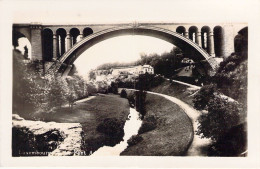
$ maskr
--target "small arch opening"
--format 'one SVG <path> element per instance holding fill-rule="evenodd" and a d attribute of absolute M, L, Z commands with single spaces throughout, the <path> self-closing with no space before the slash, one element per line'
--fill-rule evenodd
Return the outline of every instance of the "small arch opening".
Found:
<path fill-rule="evenodd" d="M 83 31 L 83 37 L 89 36 L 89 35 L 93 34 L 93 30 L 90 28 L 85 28 Z"/>
<path fill-rule="evenodd" d="M 181 26 L 179 26 L 178 28 L 177 26 L 176 32 L 182 35 L 183 37 L 185 35 L 185 31 L 186 31 L 185 27 Z"/>
<path fill-rule="evenodd" d="M 80 33 L 79 29 L 75 28 L 73 28 L 70 30 L 70 34 L 72 39 L 72 45 L 73 45 L 78 42 L 78 37 Z"/>
<path fill-rule="evenodd" d="M 198 43 L 198 40 L 196 39 L 198 31 L 198 28 L 194 26 L 193 26 L 189 28 L 189 40 L 190 38 L 193 42 Z"/>
<path fill-rule="evenodd" d="M 209 40 L 208 40 L 210 29 L 208 26 L 203 26 L 205 27 L 202 27 L 201 31 L 202 37 L 201 35 L 202 40 L 201 38 L 202 44 L 202 48 L 208 52 L 209 52 Z"/>
<path fill-rule="evenodd" d="M 58 57 L 62 56 L 65 52 L 65 42 L 66 34 L 66 30 L 62 28 L 59 28 L 56 32 L 56 33 L 58 40 L 58 47 L 59 45 L 58 52 Z"/>
<path fill-rule="evenodd" d="M 22 33 L 17 31 L 14 31 L 13 29 L 12 36 L 12 41 L 13 49 L 19 51 L 23 55 L 25 60 L 27 60 L 31 59 L 31 44 L 27 37 Z"/>
<path fill-rule="evenodd" d="M 46 61 L 51 61 L 53 57 L 53 33 L 51 29 L 45 28 L 47 29 L 44 29 L 42 33 L 43 37 L 42 35 L 43 39 L 43 60 Z"/>

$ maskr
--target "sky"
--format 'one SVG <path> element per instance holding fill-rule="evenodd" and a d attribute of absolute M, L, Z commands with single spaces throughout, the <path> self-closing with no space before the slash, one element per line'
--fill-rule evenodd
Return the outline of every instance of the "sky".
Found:
<path fill-rule="evenodd" d="M 78 71 L 80 75 L 85 75 L 89 70 L 94 69 L 98 66 L 104 63 L 114 63 L 112 62 L 128 63 L 139 59 L 141 53 L 150 54 L 154 53 L 161 54 L 165 52 L 169 52 L 174 46 L 172 44 L 157 38 L 147 36 L 133 35 L 126 35 L 124 36 L 120 36 L 108 39 L 97 44 L 93 46 L 80 55 L 78 59 L 74 63 L 76 66 Z"/>

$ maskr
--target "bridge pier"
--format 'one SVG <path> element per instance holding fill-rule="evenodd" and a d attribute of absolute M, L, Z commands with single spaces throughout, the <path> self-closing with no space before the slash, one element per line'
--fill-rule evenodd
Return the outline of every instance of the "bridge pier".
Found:
<path fill-rule="evenodd" d="M 66 40 L 67 46 L 66 51 L 67 51 L 72 47 L 72 43 L 70 33 L 67 33 L 66 39 L 67 41 Z"/>
<path fill-rule="evenodd" d="M 184 36 L 185 37 L 189 39 L 189 32 L 187 31 L 185 31 Z"/>
<path fill-rule="evenodd" d="M 32 60 L 42 60 L 43 57 L 42 52 L 43 54 L 42 43 L 42 25 L 38 24 L 32 24 L 31 26 L 30 24 L 31 34 L 31 43 L 32 49 L 31 49 L 32 51 L 31 52 Z"/>
<path fill-rule="evenodd" d="M 76 42 L 84 41 L 83 38 L 95 32 L 101 32 L 110 29 L 117 29 L 117 26 L 124 26 L 128 27 L 130 24 L 106 24 L 102 25 L 98 24 L 86 25 L 46 25 L 38 23 L 31 23 L 27 24 L 13 24 L 13 30 L 22 34 L 31 42 L 31 52 L 32 60 L 36 60 L 45 61 L 43 57 L 44 51 L 53 51 L 53 53 L 49 52 L 47 56 L 49 62 L 51 57 L 55 60 L 60 61 L 60 57 L 69 50 L 71 49 Z M 243 28 L 247 27 L 247 24 L 243 23 L 234 24 L 226 23 L 207 24 L 201 23 L 145 23 L 141 23 L 134 26 L 135 30 L 139 27 L 147 26 L 153 28 L 159 29 L 163 29 L 170 32 L 176 32 L 182 35 L 183 40 L 185 41 L 189 39 L 200 46 L 199 50 L 204 49 L 209 57 L 227 57 L 231 55 L 234 51 L 234 39 L 238 32 Z M 48 35 L 48 41 L 42 41 L 46 37 L 42 34 L 44 29 L 49 29 L 50 37 Z M 45 45 L 43 50 L 43 43 L 54 43 L 50 47 Z M 69 68 L 67 68 L 65 74 L 69 72 Z M 197 49 L 196 44 L 192 44 Z M 81 51 L 77 51 L 78 53 L 83 52 Z M 61 61 L 63 64 L 64 60 Z M 53 36 L 53 39 L 50 38 Z"/>
<path fill-rule="evenodd" d="M 214 35 L 212 31 L 209 31 L 208 36 L 208 49 L 209 47 L 208 51 L 211 56 L 215 56 L 214 48 L 215 50 L 214 45 Z"/>
<path fill-rule="evenodd" d="M 202 47 L 201 34 L 201 33 L 202 32 L 198 31 L 195 38 L 197 39 L 195 40 L 197 44 L 201 47 Z"/>
<path fill-rule="evenodd" d="M 58 57 L 57 56 L 59 47 L 58 44 L 58 38 L 56 34 L 53 34 L 53 60 L 57 60 Z"/>
<path fill-rule="evenodd" d="M 83 34 L 79 34 L 79 39 L 82 40 L 83 38 Z"/>

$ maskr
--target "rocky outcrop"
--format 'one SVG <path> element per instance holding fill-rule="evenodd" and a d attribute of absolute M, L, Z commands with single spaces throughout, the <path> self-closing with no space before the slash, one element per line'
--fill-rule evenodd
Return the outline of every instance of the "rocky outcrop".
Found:
<path fill-rule="evenodd" d="M 42 144 L 52 145 L 54 141 L 55 143 L 56 144 L 55 149 L 51 152 L 47 154 L 50 156 L 60 156 L 77 155 L 76 152 L 81 152 L 82 136 L 82 127 L 80 123 L 64 123 L 48 122 L 36 121 L 26 120 L 22 118 L 18 115 L 17 114 L 13 114 L 12 118 L 12 124 L 13 128 L 25 130 L 31 132 L 34 137 L 33 141 L 39 141 L 41 142 L 36 144 Z"/>

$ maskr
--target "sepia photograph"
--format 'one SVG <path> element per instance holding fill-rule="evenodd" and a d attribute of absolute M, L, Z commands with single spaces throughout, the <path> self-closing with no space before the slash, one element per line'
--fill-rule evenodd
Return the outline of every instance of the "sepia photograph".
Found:
<path fill-rule="evenodd" d="M 69 10 L 70 3 L 64 2 L 67 6 L 57 10 L 54 5 L 49 9 L 38 6 L 44 1 L 21 1 L 17 7 L 18 1 L 13 1 L 9 6 L 16 5 L 5 20 L 10 26 L 6 28 L 10 34 L 8 42 L 12 43 L 6 51 L 10 56 L 9 68 L 10 72 L 10 92 L 1 90 L 10 96 L 10 107 L 5 109 L 11 114 L 6 114 L 10 133 L 8 137 L 8 151 L 11 159 L 18 161 L 24 160 L 28 163 L 28 159 L 47 160 L 56 157 L 63 161 L 68 161 L 76 157 L 82 160 L 118 158 L 135 159 L 141 161 L 147 158 L 151 161 L 156 158 L 169 161 L 182 159 L 187 160 L 194 157 L 203 161 L 215 159 L 219 160 L 228 157 L 242 162 L 250 157 L 249 132 L 250 119 L 248 118 L 249 80 L 249 63 L 250 57 L 248 32 L 251 28 L 250 20 L 242 19 L 225 20 L 225 14 L 221 13 L 222 19 L 186 19 L 181 15 L 176 19 L 178 12 L 174 11 L 174 15 L 168 15 L 163 9 L 172 9 L 163 5 L 155 18 L 149 7 L 151 14 L 147 17 L 148 12 L 140 16 L 140 12 L 130 15 L 132 11 L 147 10 L 142 2 L 136 2 L 130 7 L 121 5 L 116 1 L 117 10 L 107 10 L 106 2 L 98 3 L 89 0 L 90 7 Z M 218 7 L 223 10 L 231 10 L 234 8 Z M 80 2 L 88 5 L 87 1 L 76 1 L 75 5 Z M 101 5 L 103 10 L 98 11 L 95 7 Z M 168 163 L 167 167 L 177 167 L 172 163 Z M 187 4 L 176 0 L 177 5 Z M 172 4 L 176 4 L 165 0 L 164 4 Z M 63 1 L 58 1 L 53 3 L 58 4 Z M 196 11 L 191 6 L 187 8 Z M 192 16 L 192 10 L 188 16 Z M 257 134 L 255 140 L 259 140 Z M 211 2 L 217 4 L 216 0 Z M 136 162 L 136 167 L 140 167 Z"/>

